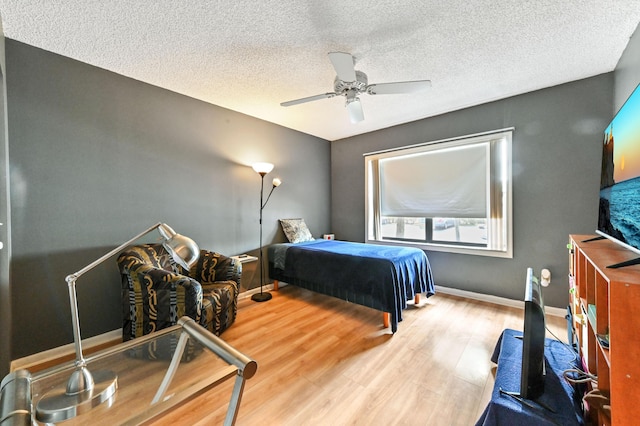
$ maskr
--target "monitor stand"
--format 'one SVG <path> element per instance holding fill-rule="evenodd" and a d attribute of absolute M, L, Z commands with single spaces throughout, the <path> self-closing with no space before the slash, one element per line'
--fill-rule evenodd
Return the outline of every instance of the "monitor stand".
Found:
<path fill-rule="evenodd" d="M 606 266 L 610 269 L 615 269 L 624 267 L 629 266 L 636 265 L 640 264 L 640 258 L 634 258 L 636 259 L 631 259 L 627 261 L 622 262 Z M 606 239 L 606 237 L 605 237 L 601 235 L 583 240 L 581 242 L 585 243 L 602 240 L 602 239 Z"/>
<path fill-rule="evenodd" d="M 636 259 L 631 259 L 626 261 L 607 266 L 607 268 L 614 269 L 629 266 L 636 265 L 640 264 L 640 258 L 634 258 Z"/>
<path fill-rule="evenodd" d="M 587 242 L 598 241 L 604 239 L 606 239 L 606 237 L 602 236 L 597 236 L 581 241 L 582 242 Z"/>
<path fill-rule="evenodd" d="M 530 408 L 535 409 L 543 408 L 555 414 L 555 412 L 552 408 L 545 404 L 539 401 L 535 400 L 530 400 L 523 397 L 518 392 L 514 392 L 506 391 L 501 388 L 498 390 L 501 394 L 509 396 L 524 405 Z"/>

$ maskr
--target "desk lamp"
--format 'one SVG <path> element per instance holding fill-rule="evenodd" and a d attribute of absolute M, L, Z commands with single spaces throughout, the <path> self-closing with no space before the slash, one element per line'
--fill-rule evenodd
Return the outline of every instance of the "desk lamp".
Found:
<path fill-rule="evenodd" d="M 36 407 L 36 420 L 48 423 L 56 423 L 74 417 L 95 407 L 106 401 L 111 401 L 117 388 L 117 375 L 110 371 L 97 371 L 93 374 L 88 370 L 82 351 L 76 291 L 75 284 L 77 279 L 85 273 L 119 252 L 143 236 L 156 229 L 162 237 L 162 244 L 171 256 L 173 260 L 187 270 L 199 258 L 199 249 L 195 242 L 189 238 L 176 233 L 172 228 L 162 222 L 149 228 L 78 271 L 65 277 L 68 284 L 76 357 L 74 370 L 66 385 L 62 385 L 45 394 Z"/>

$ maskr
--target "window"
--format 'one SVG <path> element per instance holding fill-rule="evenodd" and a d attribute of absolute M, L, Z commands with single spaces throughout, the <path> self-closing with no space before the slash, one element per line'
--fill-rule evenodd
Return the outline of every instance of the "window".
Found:
<path fill-rule="evenodd" d="M 499 131 L 428 143 L 386 151 L 365 154 L 366 178 L 366 227 L 367 242 L 375 243 L 412 245 L 432 250 L 512 258 L 511 165 L 511 145 L 513 128 Z"/>

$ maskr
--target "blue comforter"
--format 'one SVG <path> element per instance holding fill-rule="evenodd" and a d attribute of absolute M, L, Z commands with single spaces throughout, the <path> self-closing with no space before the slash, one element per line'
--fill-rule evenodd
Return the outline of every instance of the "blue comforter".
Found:
<path fill-rule="evenodd" d="M 398 323 L 402 318 L 402 310 L 406 308 L 406 301 L 412 299 L 416 294 L 423 293 L 428 297 L 435 293 L 430 266 L 424 251 L 415 248 L 358 243 L 330 240 L 315 240 L 310 242 L 272 245 L 268 250 L 271 278 L 307 288 L 311 290 L 330 295 L 355 303 L 381 310 L 390 313 L 392 332 L 396 333 Z"/>

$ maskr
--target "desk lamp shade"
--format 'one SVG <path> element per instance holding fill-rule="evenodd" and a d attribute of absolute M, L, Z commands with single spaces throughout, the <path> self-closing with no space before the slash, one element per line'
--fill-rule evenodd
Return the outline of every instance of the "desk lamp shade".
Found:
<path fill-rule="evenodd" d="M 177 263 L 187 270 L 196 262 L 199 256 L 199 248 L 195 242 L 191 239 L 182 235 L 176 233 L 172 228 L 165 224 L 161 224 L 158 228 L 159 233 L 163 236 L 164 240 L 162 244 L 174 260 Z"/>

